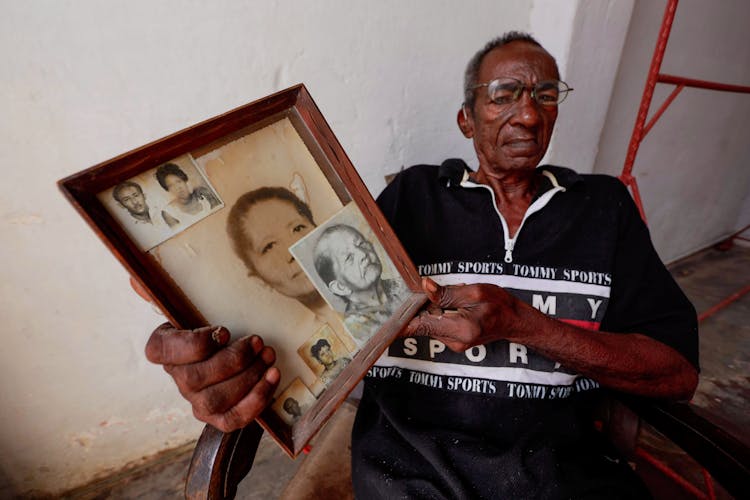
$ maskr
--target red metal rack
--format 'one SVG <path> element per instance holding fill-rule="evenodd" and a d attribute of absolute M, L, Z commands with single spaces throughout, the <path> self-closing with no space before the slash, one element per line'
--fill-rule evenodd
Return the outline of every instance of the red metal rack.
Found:
<path fill-rule="evenodd" d="M 678 0 L 668 0 L 662 22 L 637 116 L 620 179 L 630 190 L 644 222 L 646 218 L 636 179 L 632 174 L 635 161 L 641 142 L 670 105 L 685 87 L 699 88 L 709 90 L 750 94 L 750 87 L 695 79 L 661 73 L 661 66 L 677 8 Z M 676 472 L 647 453 L 643 450 L 638 450 L 639 456 L 646 459 L 670 477 L 688 493 L 696 498 L 715 498 L 713 480 L 707 471 L 703 468 L 703 475 L 705 480 L 706 492 L 702 492 L 690 484 Z M 675 87 L 647 123 L 647 119 L 655 87 L 657 83 L 674 85 Z M 729 296 L 717 304 L 700 314 L 699 321 L 703 321 L 750 292 L 750 284 Z M 748 225 L 732 235 L 723 244 L 728 248 L 734 238 L 745 239 L 740 236 L 750 225 Z"/>
<path fill-rule="evenodd" d="M 750 86 L 733 85 L 716 82 L 693 79 L 660 73 L 660 70 L 677 7 L 678 0 L 668 0 L 657 41 L 637 117 L 631 137 L 623 170 L 619 177 L 624 184 L 629 187 L 644 220 L 646 219 L 636 179 L 632 174 L 635 160 L 641 143 L 647 134 L 677 96 L 685 87 L 689 87 L 720 91 L 743 93 L 750 93 Z M 670 84 L 677 86 L 654 114 L 647 124 L 646 121 L 653 96 L 654 90 L 657 83 Z"/>

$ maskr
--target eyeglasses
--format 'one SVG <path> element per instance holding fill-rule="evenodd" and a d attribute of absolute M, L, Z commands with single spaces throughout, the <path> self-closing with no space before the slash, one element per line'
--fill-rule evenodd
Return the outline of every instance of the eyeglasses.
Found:
<path fill-rule="evenodd" d="M 526 88 L 530 91 L 531 96 L 539 105 L 547 107 L 554 107 L 561 103 L 573 89 L 569 87 L 566 83 L 558 80 L 548 80 L 539 82 L 532 86 L 527 86 L 522 82 L 513 78 L 498 78 L 486 83 L 476 85 L 471 88 L 473 90 L 482 87 L 487 87 L 489 99 L 494 103 L 498 105 L 508 105 L 518 101 Z"/>

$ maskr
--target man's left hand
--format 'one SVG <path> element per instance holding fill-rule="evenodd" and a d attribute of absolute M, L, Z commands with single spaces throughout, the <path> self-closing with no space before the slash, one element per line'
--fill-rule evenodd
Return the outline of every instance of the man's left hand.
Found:
<path fill-rule="evenodd" d="M 471 347 L 509 336 L 519 320 L 518 308 L 522 305 L 519 300 L 500 287 L 488 284 L 441 286 L 429 278 L 422 278 L 422 286 L 431 303 L 407 325 L 405 336 L 428 336 L 442 342 L 450 349 L 456 352 L 462 352 Z"/>

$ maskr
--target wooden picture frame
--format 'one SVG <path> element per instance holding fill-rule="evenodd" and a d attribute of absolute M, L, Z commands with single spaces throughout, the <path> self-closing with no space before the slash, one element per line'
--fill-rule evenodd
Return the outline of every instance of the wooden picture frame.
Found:
<path fill-rule="evenodd" d="M 426 300 L 414 267 L 305 87 L 297 85 L 193 126 L 58 181 L 59 188 L 126 269 L 143 286 L 168 319 L 179 328 L 192 328 L 221 323 L 237 336 L 256 333 L 275 349 L 282 378 L 273 401 L 258 420 L 291 457 L 296 457 Z M 328 277 L 319 263 L 344 248 L 366 248 L 367 275 L 377 276 L 368 286 L 376 287 L 384 304 L 377 316 L 367 316 L 347 293 L 345 274 Z M 279 260 L 294 243 L 297 259 Z M 304 273 L 288 271 L 289 266 L 301 266 Z"/>

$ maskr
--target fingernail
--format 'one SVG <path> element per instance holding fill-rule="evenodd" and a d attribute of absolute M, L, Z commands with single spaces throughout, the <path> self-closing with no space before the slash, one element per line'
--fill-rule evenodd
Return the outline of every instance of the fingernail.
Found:
<path fill-rule="evenodd" d="M 257 335 L 253 335 L 250 340 L 254 353 L 259 353 L 263 347 L 263 343 L 261 338 Z"/>
<path fill-rule="evenodd" d="M 275 355 L 274 351 L 270 348 L 266 348 L 262 351 L 261 356 L 262 360 L 267 364 L 272 364 L 275 360 Z"/>
<path fill-rule="evenodd" d="M 424 277 L 426 278 L 423 278 L 423 288 L 424 288 L 428 291 L 434 293 L 438 291 L 438 286 L 432 279 Z"/>
<path fill-rule="evenodd" d="M 279 371 L 275 368 L 271 368 L 266 372 L 265 376 L 265 380 L 270 384 L 275 384 L 279 381 L 280 375 Z"/>
<path fill-rule="evenodd" d="M 229 340 L 229 332 L 221 327 L 217 327 L 211 334 L 212 339 L 218 344 L 223 345 Z"/>

